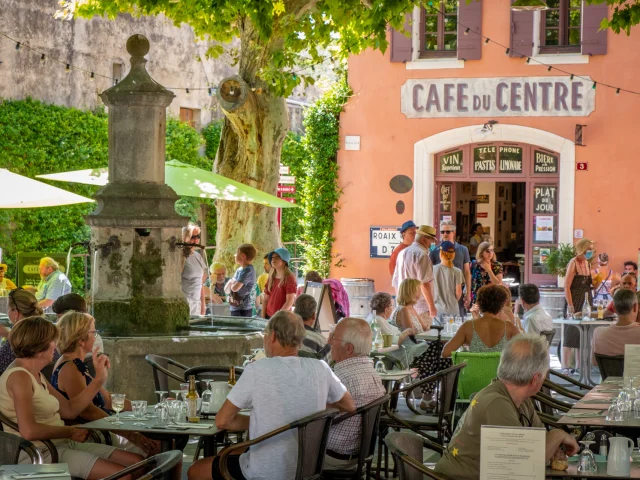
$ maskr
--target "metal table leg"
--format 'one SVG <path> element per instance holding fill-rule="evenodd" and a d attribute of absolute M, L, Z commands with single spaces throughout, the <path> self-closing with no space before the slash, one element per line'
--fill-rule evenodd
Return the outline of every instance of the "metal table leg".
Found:
<path fill-rule="evenodd" d="M 585 341 L 585 337 L 588 337 L 585 332 L 582 324 L 578 324 L 580 325 L 576 325 L 579 331 L 580 356 L 580 373 L 579 382 L 586 383 L 585 378 L 586 374 L 585 367 L 584 369 L 585 364 L 584 360 L 585 356 L 584 354 L 586 350 Z"/>
<path fill-rule="evenodd" d="M 591 379 L 591 359 L 592 355 L 591 346 L 591 338 L 593 334 L 593 330 L 589 325 L 585 325 L 585 331 L 586 343 L 585 352 L 587 353 L 587 357 L 585 361 L 586 375 L 586 384 L 594 386 L 597 384 Z"/>

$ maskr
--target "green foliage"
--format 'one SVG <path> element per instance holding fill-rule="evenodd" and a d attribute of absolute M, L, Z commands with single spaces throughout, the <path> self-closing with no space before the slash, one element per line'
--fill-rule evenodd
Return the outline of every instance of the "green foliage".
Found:
<path fill-rule="evenodd" d="M 307 110 L 304 122 L 306 132 L 303 143 L 306 154 L 304 168 L 306 176 L 300 186 L 301 203 L 304 211 L 302 240 L 305 248 L 306 269 L 318 271 L 322 276 L 328 276 L 331 264 L 334 259 L 332 255 L 334 215 L 338 208 L 337 202 L 341 192 L 337 185 L 338 168 L 337 161 L 337 153 L 339 149 L 339 115 L 351 92 L 346 79 L 344 77 L 313 106 Z"/>
<path fill-rule="evenodd" d="M 214 161 L 216 156 L 220 140 L 223 122 L 220 120 L 216 121 L 210 122 L 207 126 L 202 129 L 202 134 L 204 138 L 205 142 L 205 155 L 209 160 Z"/>
<path fill-rule="evenodd" d="M 559 244 L 557 249 L 552 249 L 550 254 L 547 258 L 545 264 L 549 273 L 553 275 L 557 275 L 561 277 L 566 277 L 566 269 L 570 260 L 576 256 L 576 252 L 574 246 L 571 244 Z"/>
<path fill-rule="evenodd" d="M 306 154 L 301 137 L 292 132 L 289 132 L 283 144 L 281 159 L 281 163 L 286 166 L 290 167 L 290 175 L 295 176 L 299 186 L 305 180 L 307 175 L 305 167 Z M 303 208 L 289 208 L 287 209 L 282 209 L 282 231 L 281 238 L 283 243 L 293 242 L 300 243 L 303 233 L 302 220 L 304 212 Z M 293 259 L 294 254 L 298 257 L 302 256 L 304 249 L 299 247 L 294 251 L 293 245 L 285 245 L 290 251 Z M 296 203 L 300 204 L 302 198 L 299 188 L 295 194 L 285 194 L 284 197 L 291 197 L 296 199 Z"/>
<path fill-rule="evenodd" d="M 598 4 L 605 3 L 613 7 L 613 12 L 610 19 L 604 18 L 601 23 L 601 29 L 611 28 L 618 35 L 622 30 L 629 36 L 632 27 L 640 23 L 640 0 L 587 0 L 587 4 Z"/>

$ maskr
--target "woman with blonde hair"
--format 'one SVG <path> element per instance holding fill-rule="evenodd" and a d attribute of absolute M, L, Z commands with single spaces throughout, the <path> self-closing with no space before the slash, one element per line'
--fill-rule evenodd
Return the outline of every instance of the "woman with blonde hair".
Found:
<path fill-rule="evenodd" d="M 224 291 L 225 286 L 231 278 L 226 276 L 226 267 L 223 263 L 215 262 L 210 265 L 209 270 L 210 276 L 205 280 L 204 287 L 205 300 L 215 304 L 219 304 L 224 303 L 227 295 Z"/>
<path fill-rule="evenodd" d="M 51 385 L 67 399 L 76 397 L 94 381 L 84 361 L 87 355 L 93 353 L 97 332 L 94 318 L 86 313 L 70 311 L 63 315 L 58 324 L 60 335 L 57 343 L 58 349 L 62 355 L 56 363 L 51 380 Z M 111 416 L 111 395 L 102 386 L 91 402 L 78 416 L 83 420 L 92 421 Z M 135 432 L 124 436 L 138 447 L 133 446 L 118 436 L 112 435 L 118 443 L 113 443 L 118 447 L 141 454 L 145 451 L 145 455 L 159 453 L 159 442 L 151 440 Z M 131 411 L 131 405 L 126 399 L 124 411 Z"/>
<path fill-rule="evenodd" d="M 13 326 L 25 318 L 42 315 L 43 311 L 38 305 L 38 301 L 34 294 L 25 290 L 19 288 L 9 292 L 8 299 L 8 317 Z M 15 355 L 9 343 L 5 342 L 0 348 L 0 375 L 4 372 L 15 359 Z M 0 337 L 8 338 L 9 334 L 9 330 L 0 326 Z"/>
<path fill-rule="evenodd" d="M 205 261 L 201 255 L 195 251 L 195 247 L 185 247 L 182 274 L 181 278 L 182 284 L 182 290 L 189 305 L 191 315 L 204 315 L 206 307 L 204 299 L 204 293 L 203 284 L 206 278 L 207 272 Z M 183 242 L 190 244 L 199 244 L 201 237 L 201 229 L 196 225 L 190 224 L 182 229 Z"/>
<path fill-rule="evenodd" d="M 482 242 L 478 247 L 476 255 L 477 262 L 472 269 L 471 301 L 472 305 L 475 301 L 478 290 L 484 286 L 492 284 L 497 285 L 502 284 L 503 272 L 502 265 L 496 259 L 493 245 L 488 242 Z"/>
<path fill-rule="evenodd" d="M 590 304 L 592 303 L 592 280 L 590 264 L 594 254 L 594 242 L 588 239 L 584 238 L 575 243 L 576 256 L 567 263 L 564 289 L 567 312 L 570 314 L 581 312 L 586 295 Z M 565 325 L 564 341 L 561 362 L 562 363 L 563 373 L 571 373 L 571 358 L 575 356 L 575 365 L 579 365 L 580 345 L 580 333 L 578 328 L 574 326 Z"/>
<path fill-rule="evenodd" d="M 52 387 L 41 373 L 42 369 L 52 361 L 59 333 L 55 325 L 40 317 L 32 317 L 20 321 L 10 333 L 9 341 L 17 359 L 0 377 L 0 412 L 19 426 L 19 432 L 5 427 L 6 432 L 22 436 L 28 440 L 36 443 L 46 463 L 51 463 L 49 450 L 37 441 L 42 440 L 51 440 L 57 449 L 60 463 L 67 463 L 71 476 L 92 480 L 110 476 L 142 460 L 141 456 L 112 446 L 85 442 L 89 434 L 88 430 L 74 426 L 65 426 L 63 419 L 75 419 L 92 401 L 107 380 L 108 357 L 94 354 L 93 358 L 96 374 L 93 382 L 79 394 L 69 400 Z M 18 463 L 30 463 L 28 456 L 23 453 L 19 458 Z"/>
<path fill-rule="evenodd" d="M 295 301 L 297 286 L 296 278 L 289 268 L 290 254 L 286 248 L 279 248 L 269 253 L 268 257 L 271 268 L 264 294 L 262 316 L 267 319 L 271 318 L 274 314 L 281 310 L 287 311 L 291 309 Z"/>

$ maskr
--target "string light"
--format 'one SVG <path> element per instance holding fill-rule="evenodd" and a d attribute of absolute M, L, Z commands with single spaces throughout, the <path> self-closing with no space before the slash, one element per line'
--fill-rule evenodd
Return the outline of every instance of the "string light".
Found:
<path fill-rule="evenodd" d="M 593 89 L 595 90 L 597 85 L 597 81 L 596 83 L 594 80 L 592 88 Z"/>
<path fill-rule="evenodd" d="M 550 72 L 551 72 L 552 68 L 552 66 L 548 66 L 547 71 Z"/>
<path fill-rule="evenodd" d="M 95 73 L 93 72 L 92 71 L 90 75 L 90 79 L 92 82 L 95 78 Z"/>
<path fill-rule="evenodd" d="M 16 50 L 20 50 L 21 44 L 21 42 L 17 42 L 15 48 Z"/>
<path fill-rule="evenodd" d="M 570 76 L 570 80 L 573 81 L 574 77 L 574 74 L 571 74 Z"/>
<path fill-rule="evenodd" d="M 468 34 L 470 30 L 470 28 L 466 28 L 466 31 L 465 29 L 464 35 L 468 35 Z"/>
<path fill-rule="evenodd" d="M 488 37 L 486 38 L 484 43 L 487 44 L 491 41 L 490 40 Z"/>
<path fill-rule="evenodd" d="M 43 53 L 41 56 L 40 60 L 43 64 L 44 63 L 46 59 L 46 55 Z"/>
<path fill-rule="evenodd" d="M 505 55 L 509 55 L 510 51 L 510 48 L 507 47 L 505 53 Z"/>
<path fill-rule="evenodd" d="M 616 92 L 616 96 L 618 96 L 620 94 L 620 90 L 622 89 L 618 88 L 617 88 Z"/>
<path fill-rule="evenodd" d="M 70 72 L 71 66 L 69 63 L 67 63 L 65 68 L 66 72 Z"/>
<path fill-rule="evenodd" d="M 186 88 L 186 95 L 189 95 L 190 93 L 190 92 L 189 88 Z"/>
<path fill-rule="evenodd" d="M 531 58 L 529 57 L 527 57 L 526 63 L 529 64 L 530 64 Z"/>
<path fill-rule="evenodd" d="M 211 96 L 212 96 L 213 92 L 211 87 L 209 87 L 208 90 L 208 95 Z"/>

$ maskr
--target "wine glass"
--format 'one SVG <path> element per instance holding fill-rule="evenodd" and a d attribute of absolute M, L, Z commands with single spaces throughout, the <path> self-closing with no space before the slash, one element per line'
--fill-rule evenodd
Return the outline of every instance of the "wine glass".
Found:
<path fill-rule="evenodd" d="M 568 305 L 567 308 L 567 318 L 570 319 L 574 319 L 574 309 L 573 305 Z"/>
<path fill-rule="evenodd" d="M 251 361 L 251 357 L 252 359 L 253 355 L 244 355 L 242 356 L 246 359 L 243 362 L 243 367 L 246 367 Z"/>
<path fill-rule="evenodd" d="M 375 365 L 375 369 L 379 374 L 383 374 L 387 373 L 387 370 L 383 360 L 385 358 L 382 356 L 376 356 L 377 361 Z"/>
<path fill-rule="evenodd" d="M 178 400 L 182 391 L 181 389 L 174 389 L 169 391 L 174 394 L 173 399 Z"/>
<path fill-rule="evenodd" d="M 162 403 L 165 399 L 165 395 L 169 396 L 168 395 L 169 391 L 157 390 L 155 392 L 158 398 L 158 403 Z"/>
<path fill-rule="evenodd" d="M 117 394 L 113 393 L 115 394 L 111 394 L 112 408 L 116 413 L 116 417 L 113 423 L 115 425 L 123 425 L 123 422 L 120 421 L 119 413 L 123 410 L 125 402 L 126 394 Z"/>
<path fill-rule="evenodd" d="M 593 473 L 597 472 L 597 465 L 593 453 L 590 449 L 589 446 L 595 442 L 591 441 L 587 441 L 583 440 L 578 442 L 584 446 L 579 458 L 578 464 L 577 471 L 583 473 Z"/>
<path fill-rule="evenodd" d="M 620 410 L 617 399 L 614 399 L 614 400 L 609 407 L 605 419 L 608 421 L 619 421 L 616 419 L 620 418 L 621 419 L 622 412 Z"/>

